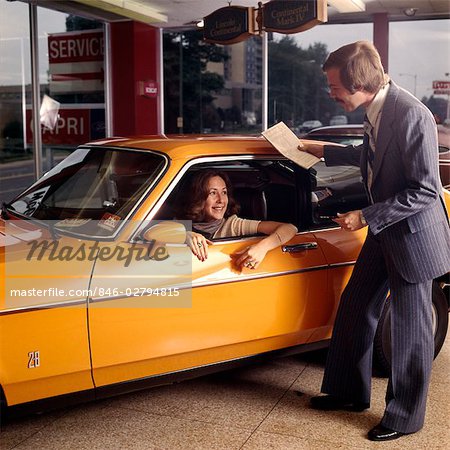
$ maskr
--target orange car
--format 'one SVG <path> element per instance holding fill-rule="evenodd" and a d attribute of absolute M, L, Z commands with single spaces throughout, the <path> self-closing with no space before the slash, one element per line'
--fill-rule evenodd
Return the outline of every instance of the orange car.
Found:
<path fill-rule="evenodd" d="M 320 162 L 307 172 L 280 155 L 261 137 L 139 137 L 131 139 L 111 139 L 82 146 L 2 209 L 1 231 L 2 297 L 0 307 L 0 380 L 2 404 L 9 412 L 47 408 L 57 404 L 90 399 L 187 378 L 233 366 L 246 360 L 314 349 L 328 345 L 340 295 L 347 282 L 366 232 L 344 233 L 331 219 L 336 213 L 363 207 L 367 202 L 357 167 L 327 167 Z M 207 168 L 219 169 L 229 174 L 242 217 L 294 223 L 300 231 L 285 245 L 269 252 L 257 270 L 236 269 L 232 255 L 261 239 L 259 235 L 214 240 L 204 263 L 193 257 L 184 237 L 189 224 L 173 220 L 179 205 L 188 200 L 187 184 L 195 172 Z M 448 301 L 443 292 L 444 284 L 436 280 L 433 293 L 436 355 L 444 342 L 448 323 Z M 389 300 L 379 327 L 375 352 L 385 369 L 389 367 Z"/>

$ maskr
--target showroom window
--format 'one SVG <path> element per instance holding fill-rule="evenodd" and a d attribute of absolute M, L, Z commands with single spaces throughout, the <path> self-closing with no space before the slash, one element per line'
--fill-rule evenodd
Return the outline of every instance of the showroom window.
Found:
<path fill-rule="evenodd" d="M 104 27 L 103 23 L 43 8 L 37 8 L 38 47 L 41 137 L 42 143 L 42 173 L 47 171 L 81 144 L 105 136 L 105 112 Z M 32 81 L 30 55 L 29 5 L 21 2 L 0 2 L 1 32 L 0 58 L 3 64 L 0 79 L 0 161 L 2 172 L 2 182 L 0 188 L 0 199 L 8 202 L 36 179 L 33 164 Z"/>
<path fill-rule="evenodd" d="M 262 50 L 262 42 L 258 36 L 237 44 L 225 46 L 204 43 L 200 29 L 191 31 L 177 32 L 165 31 L 163 36 L 164 44 L 164 87 L 165 109 L 165 129 L 167 133 L 259 133 L 261 129 Z"/>

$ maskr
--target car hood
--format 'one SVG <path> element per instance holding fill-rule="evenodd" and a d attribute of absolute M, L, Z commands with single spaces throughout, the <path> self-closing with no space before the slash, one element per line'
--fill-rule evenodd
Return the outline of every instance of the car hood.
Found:
<path fill-rule="evenodd" d="M 8 220 L 0 219 L 0 252 L 4 255 L 5 251 L 16 251 L 23 248 L 29 244 L 27 243 L 40 239 L 51 239 L 50 233 L 45 227 L 41 227 L 34 223 L 22 220 Z"/>

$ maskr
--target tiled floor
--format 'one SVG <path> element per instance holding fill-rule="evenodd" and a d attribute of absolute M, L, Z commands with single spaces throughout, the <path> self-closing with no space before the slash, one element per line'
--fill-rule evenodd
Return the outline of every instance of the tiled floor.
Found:
<path fill-rule="evenodd" d="M 450 403 L 448 399 L 450 390 L 450 336 L 434 364 L 425 428 L 421 432 L 387 443 L 373 443 L 366 439 L 366 432 L 378 422 L 382 414 L 386 380 L 377 378 L 373 380 L 372 408 L 364 413 L 318 412 L 308 408 L 309 398 L 319 391 L 323 370 L 323 352 L 308 355 L 277 359 L 272 362 L 169 386 L 157 388 L 60 411 L 17 420 L 2 427 L 0 437 L 0 449 L 53 449 L 58 450 L 71 449 L 194 449 L 257 450 L 280 449 L 363 449 L 381 448 L 398 449 L 450 449 Z"/>

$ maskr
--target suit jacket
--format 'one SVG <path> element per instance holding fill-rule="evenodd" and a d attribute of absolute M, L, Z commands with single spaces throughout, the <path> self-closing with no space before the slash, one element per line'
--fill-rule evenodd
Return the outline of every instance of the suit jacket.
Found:
<path fill-rule="evenodd" d="M 397 270 L 403 278 L 409 282 L 418 282 L 433 279 L 450 271 L 450 233 L 447 214 L 442 194 L 442 186 L 439 175 L 437 130 L 435 121 L 430 111 L 417 99 L 391 81 L 388 93 L 382 109 L 376 144 L 371 192 L 374 203 L 362 210 L 369 227 L 370 232 L 378 237 L 385 256 L 391 258 Z M 360 165 L 363 180 L 367 187 L 367 150 L 364 145 L 341 148 L 334 146 L 325 146 L 324 153 L 326 165 Z"/>

